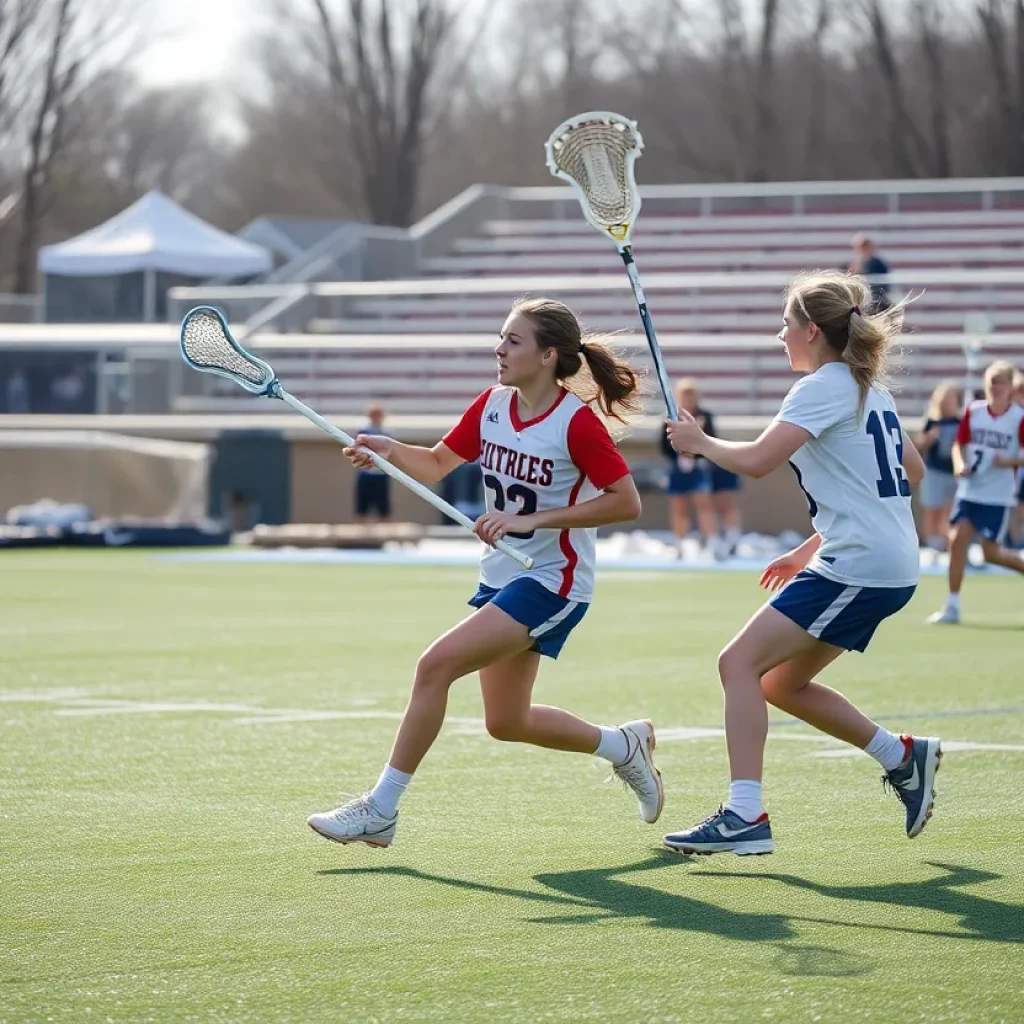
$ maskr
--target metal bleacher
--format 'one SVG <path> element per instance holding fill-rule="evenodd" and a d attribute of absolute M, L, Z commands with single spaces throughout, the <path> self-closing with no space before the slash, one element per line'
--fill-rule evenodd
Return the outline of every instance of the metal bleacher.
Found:
<path fill-rule="evenodd" d="M 852 234 L 867 232 L 891 266 L 895 294 L 917 293 L 907 319 L 908 333 L 895 383 L 907 414 L 918 414 L 937 379 L 965 375 L 964 340 L 978 338 L 986 353 L 1024 362 L 1024 179 L 648 186 L 633 245 L 670 374 L 698 377 L 707 406 L 725 417 L 759 418 L 774 412 L 792 379 L 777 341 L 784 285 L 797 271 L 848 265 Z M 628 282 L 612 245 L 586 225 L 568 188 L 504 188 L 474 186 L 401 237 L 393 228 L 360 263 L 376 280 L 332 280 L 330 252 L 318 254 L 319 279 L 277 272 L 273 281 L 258 286 L 174 289 L 170 303 L 174 317 L 204 302 L 224 308 L 244 342 L 268 358 L 291 389 L 330 416 L 359 417 L 370 399 L 382 401 L 393 415 L 453 416 L 494 379 L 493 345 L 509 306 L 516 296 L 546 294 L 568 301 L 589 327 L 622 334 L 615 340 L 641 366 L 650 365 Z M 170 371 L 166 412 L 216 414 L 267 411 L 228 382 L 176 369 Z M 173 325 L 161 347 L 153 340 L 144 355 L 173 354 Z M 388 266 L 405 275 L 413 265 L 419 276 L 388 280 Z M 346 238 L 345 258 L 350 260 L 353 242 Z"/>

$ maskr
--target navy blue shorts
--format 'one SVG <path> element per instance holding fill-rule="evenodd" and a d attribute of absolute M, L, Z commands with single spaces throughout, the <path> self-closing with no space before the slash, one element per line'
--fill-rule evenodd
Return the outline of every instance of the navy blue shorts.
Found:
<path fill-rule="evenodd" d="M 670 472 L 666 493 L 670 495 L 686 495 L 692 493 L 706 493 L 710 491 L 711 485 L 708 474 L 703 466 L 698 464 L 695 469 L 686 472 L 674 467 Z"/>
<path fill-rule="evenodd" d="M 954 504 L 950 519 L 951 526 L 962 520 L 970 522 L 980 536 L 988 540 L 1001 544 L 1005 537 L 1010 517 L 1011 507 L 985 504 L 962 499 L 958 499 Z"/>
<path fill-rule="evenodd" d="M 588 603 L 572 601 L 549 590 L 535 580 L 528 577 L 519 577 L 499 590 L 481 583 L 476 593 L 468 602 L 474 609 L 492 603 L 518 622 L 526 626 L 534 640 L 532 650 L 556 660 L 570 632 L 581 622 L 589 607 Z"/>
<path fill-rule="evenodd" d="M 710 484 L 712 493 L 736 491 L 740 490 L 740 479 L 738 475 L 711 463 L 710 468 Z"/>
<path fill-rule="evenodd" d="M 365 516 L 375 513 L 382 517 L 389 517 L 391 513 L 390 498 L 390 478 L 382 473 L 358 473 L 356 487 L 356 515 Z"/>
<path fill-rule="evenodd" d="M 886 588 L 853 586 L 832 581 L 810 570 L 804 570 L 797 575 L 770 601 L 771 605 L 814 637 L 826 643 L 848 650 L 865 651 L 878 625 L 885 619 L 899 611 L 908 603 L 916 590 L 915 586 Z"/>

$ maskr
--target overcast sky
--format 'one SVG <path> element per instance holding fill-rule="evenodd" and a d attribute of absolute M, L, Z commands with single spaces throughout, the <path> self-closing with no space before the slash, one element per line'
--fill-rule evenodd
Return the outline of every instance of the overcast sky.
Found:
<path fill-rule="evenodd" d="M 161 86 L 200 80 L 213 80 L 230 75 L 233 63 L 239 59 L 239 49 L 245 35 L 253 25 L 253 9 L 260 6 L 257 0 L 151 0 L 152 20 L 145 52 L 138 62 L 139 74 L 148 85 Z"/>

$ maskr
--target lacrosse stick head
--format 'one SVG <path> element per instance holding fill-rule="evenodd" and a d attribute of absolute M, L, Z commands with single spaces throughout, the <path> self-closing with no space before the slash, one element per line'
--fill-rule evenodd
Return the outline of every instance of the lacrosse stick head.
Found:
<path fill-rule="evenodd" d="M 577 191 L 585 217 L 591 225 L 609 236 L 621 250 L 628 246 L 631 231 L 640 210 L 641 200 L 634 176 L 634 162 L 643 150 L 643 141 L 635 122 L 612 112 L 587 112 L 566 120 L 553 131 L 546 143 L 547 165 L 552 174 L 568 182 Z"/>
<path fill-rule="evenodd" d="M 269 364 L 243 349 L 231 334 L 224 316 L 214 307 L 200 306 L 187 313 L 181 324 L 181 349 L 184 360 L 195 369 L 226 377 L 253 394 L 275 396 L 278 385 L 273 369 Z"/>

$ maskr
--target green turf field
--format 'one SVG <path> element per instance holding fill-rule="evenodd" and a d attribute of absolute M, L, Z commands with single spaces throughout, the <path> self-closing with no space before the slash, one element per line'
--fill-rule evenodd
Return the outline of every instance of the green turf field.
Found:
<path fill-rule="evenodd" d="M 537 695 L 605 724 L 649 714 L 663 734 L 657 753 L 668 791 L 663 821 L 651 828 L 636 821 L 634 803 L 593 759 L 496 743 L 481 730 L 479 698 L 471 679 L 454 686 L 448 725 L 404 800 L 396 844 L 386 851 L 329 844 L 306 828 L 306 816 L 372 784 L 386 755 L 420 648 L 460 616 L 476 576 L 471 570 L 164 563 L 134 552 L 6 553 L 0 561 L 0 1022 L 273 1021 L 759 1022 L 764 1021 L 1004 1022 L 1024 1020 L 1024 582 L 1008 577 L 969 577 L 960 629 L 926 627 L 921 621 L 940 602 L 941 580 L 926 580 L 913 604 L 881 633 L 867 656 L 847 656 L 825 677 L 886 723 L 948 740 L 934 819 L 919 840 L 905 839 L 901 805 L 883 791 L 870 759 L 825 756 L 839 747 L 773 715 L 766 792 L 779 851 L 772 857 L 683 859 L 658 851 L 661 832 L 691 824 L 715 808 L 726 782 L 723 740 L 684 731 L 721 723 L 714 655 L 760 600 L 751 576 L 610 574 L 599 580 L 597 603 L 557 663 L 544 663 Z"/>

